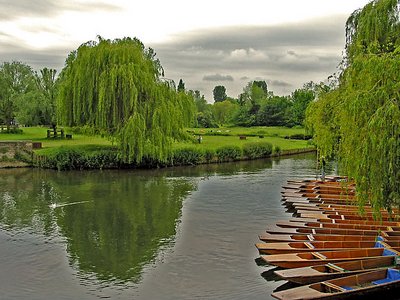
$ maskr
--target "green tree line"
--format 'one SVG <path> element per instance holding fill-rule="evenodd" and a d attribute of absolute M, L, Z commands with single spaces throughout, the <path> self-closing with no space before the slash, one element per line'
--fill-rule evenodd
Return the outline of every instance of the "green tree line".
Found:
<path fill-rule="evenodd" d="M 302 88 L 297 89 L 288 96 L 278 96 L 268 89 L 267 83 L 262 80 L 260 81 L 251 81 L 243 88 L 243 92 L 236 98 L 232 98 L 227 96 L 225 87 L 220 85 L 215 87 L 213 91 L 214 103 L 208 103 L 204 97 L 200 95 L 200 91 L 189 91 L 193 96 L 197 109 L 197 113 L 196 118 L 198 127 L 239 126 L 249 127 L 254 126 L 282 126 L 291 127 L 304 125 L 305 115 L 306 110 L 310 103 L 332 88 L 323 82 L 318 83 L 310 82 L 304 84 Z"/>

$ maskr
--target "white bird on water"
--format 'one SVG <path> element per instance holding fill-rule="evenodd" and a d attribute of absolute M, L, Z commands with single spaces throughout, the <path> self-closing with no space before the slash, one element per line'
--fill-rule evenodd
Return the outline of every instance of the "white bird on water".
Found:
<path fill-rule="evenodd" d="M 61 204 L 53 203 L 48 206 L 52 209 L 53 209 L 61 207 L 73 205 L 78 204 L 87 203 L 91 201 L 77 201 L 79 202 L 63 203 Z"/>

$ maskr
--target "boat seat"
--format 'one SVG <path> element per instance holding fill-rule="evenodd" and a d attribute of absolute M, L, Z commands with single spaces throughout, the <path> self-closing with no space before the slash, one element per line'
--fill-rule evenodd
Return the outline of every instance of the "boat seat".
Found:
<path fill-rule="evenodd" d="M 345 269 L 338 266 L 334 264 L 330 263 L 328 263 L 327 266 L 328 267 L 333 270 L 339 272 L 346 272 L 346 270 Z"/>
<path fill-rule="evenodd" d="M 324 255 L 318 252 L 312 252 L 312 255 L 317 258 L 322 260 L 326 260 L 324 259 L 328 258 Z"/>
<path fill-rule="evenodd" d="M 304 242 L 305 246 L 310 249 L 314 249 L 315 248 L 314 245 L 313 245 L 309 242 Z"/>
<path fill-rule="evenodd" d="M 321 282 L 321 285 L 324 285 L 326 287 L 328 291 L 333 292 L 343 292 L 347 290 L 344 287 L 336 285 L 332 283 L 328 282 Z"/>

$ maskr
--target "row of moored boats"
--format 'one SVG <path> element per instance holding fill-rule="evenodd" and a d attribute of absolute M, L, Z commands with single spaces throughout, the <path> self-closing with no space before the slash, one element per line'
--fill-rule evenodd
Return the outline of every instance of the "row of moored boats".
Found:
<path fill-rule="evenodd" d="M 271 293 L 274 298 L 281 299 L 345 299 L 363 296 L 375 297 L 384 294 L 385 299 L 400 297 L 400 273 L 398 267 L 400 252 L 400 226 L 399 211 L 395 209 L 390 213 L 384 210 L 376 211 L 369 205 L 360 207 L 356 201 L 354 184 L 343 178 L 332 178 L 323 182 L 311 180 L 299 181 L 288 181 L 282 192 L 283 204 L 297 216 L 285 221 L 281 221 L 267 228 L 266 233 L 260 236 L 261 242 L 256 244 L 262 259 L 268 264 L 278 267 L 274 272 L 279 277 L 301 286 Z"/>

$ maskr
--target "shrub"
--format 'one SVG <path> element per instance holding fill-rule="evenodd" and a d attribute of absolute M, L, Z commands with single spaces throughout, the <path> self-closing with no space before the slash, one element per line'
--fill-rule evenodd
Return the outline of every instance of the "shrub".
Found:
<path fill-rule="evenodd" d="M 243 155 L 250 159 L 266 157 L 271 155 L 273 147 L 271 143 L 267 142 L 261 142 L 259 143 L 247 143 L 243 145 Z"/>
<path fill-rule="evenodd" d="M 281 150 L 280 146 L 275 146 L 273 152 L 275 154 L 280 155 L 282 150 Z"/>
<path fill-rule="evenodd" d="M 62 147 L 54 149 L 47 153 L 43 154 L 39 154 L 39 156 L 35 156 L 34 165 L 39 167 L 63 170 L 73 170 L 92 169 L 115 168 L 121 167 L 123 163 L 120 158 L 117 151 L 112 147 L 84 146 L 82 147 Z"/>
<path fill-rule="evenodd" d="M 285 139 L 304 140 L 308 140 L 312 139 L 312 135 L 298 134 L 292 134 L 294 135 L 286 136 L 285 135 Z"/>
<path fill-rule="evenodd" d="M 188 147 L 186 148 L 176 149 L 173 153 L 172 161 L 171 164 L 174 165 L 194 165 L 198 164 L 202 161 L 203 157 L 203 154 L 201 150 L 193 147 Z"/>
<path fill-rule="evenodd" d="M 238 146 L 224 146 L 222 147 L 221 147 L 216 150 L 216 154 L 219 162 L 232 161 L 240 159 L 240 158 L 242 154 L 242 149 Z"/>
<path fill-rule="evenodd" d="M 209 149 L 205 149 L 203 154 L 204 158 L 204 160 L 208 163 L 214 160 L 215 156 L 216 156 L 216 152 L 213 150 Z"/>

